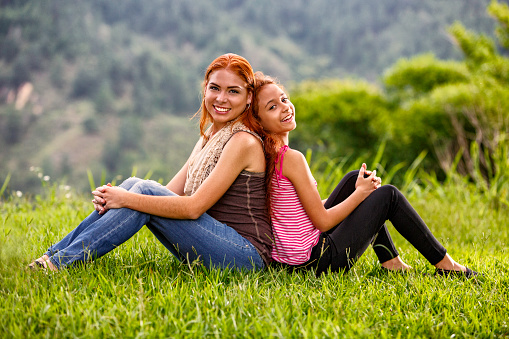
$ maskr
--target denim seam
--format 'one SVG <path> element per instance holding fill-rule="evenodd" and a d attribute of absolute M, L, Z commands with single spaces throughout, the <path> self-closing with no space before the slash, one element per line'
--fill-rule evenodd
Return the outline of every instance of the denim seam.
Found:
<path fill-rule="evenodd" d="M 78 253 L 69 258 L 72 260 L 81 256 L 85 251 L 87 249 L 92 248 L 95 244 L 99 242 L 106 237 L 123 225 L 129 220 L 133 218 L 135 214 L 136 213 L 132 213 L 120 223 L 116 227 L 112 229 L 107 233 L 106 233 L 101 237 L 86 247 L 82 246 L 82 250 Z M 65 267 L 68 264 L 64 264 Z"/>
<path fill-rule="evenodd" d="M 256 252 L 258 254 L 255 247 L 248 241 L 239 234 L 239 236 L 246 240 L 248 246 L 241 245 L 224 238 L 225 237 L 221 237 L 215 233 L 211 232 L 210 230 L 205 227 L 202 226 L 200 222 L 198 222 L 195 220 L 193 220 L 193 223 L 198 226 L 203 230 L 215 237 L 229 244 L 233 245 L 237 247 L 245 250 L 252 247 Z M 228 225 L 220 223 L 220 222 L 214 219 L 214 224 L 218 223 L 224 226 L 229 227 Z"/>

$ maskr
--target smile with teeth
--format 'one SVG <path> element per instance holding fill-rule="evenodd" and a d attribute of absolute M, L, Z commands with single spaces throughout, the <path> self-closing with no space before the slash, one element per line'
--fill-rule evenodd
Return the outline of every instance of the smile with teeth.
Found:
<path fill-rule="evenodd" d="M 284 122 L 288 122 L 292 120 L 294 115 L 294 113 L 293 112 L 289 112 L 291 113 L 282 120 L 280 121 Z"/>
<path fill-rule="evenodd" d="M 225 113 L 231 110 L 230 108 L 226 108 L 215 106 L 214 105 L 215 110 L 221 113 Z"/>

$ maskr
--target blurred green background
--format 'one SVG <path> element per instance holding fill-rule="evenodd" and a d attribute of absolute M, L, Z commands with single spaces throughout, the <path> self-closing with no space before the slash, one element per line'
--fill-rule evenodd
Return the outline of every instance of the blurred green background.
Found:
<path fill-rule="evenodd" d="M 118 181 L 136 171 L 139 176 L 149 175 L 156 180 L 167 182 L 184 163 L 198 137 L 197 120 L 189 120 L 199 107 L 201 83 L 204 69 L 217 55 L 232 52 L 245 56 L 256 70 L 278 77 L 286 86 L 297 109 L 298 128 L 291 137 L 292 146 L 304 152 L 309 149 L 339 162 L 361 157 L 368 163 L 383 149 L 382 166 L 408 166 L 424 151 L 426 156 L 419 166 L 442 179 L 453 165 L 466 176 L 495 176 L 497 157 L 507 158 L 509 102 L 508 17 L 507 1 L 470 0 L 430 1 L 366 0 L 362 1 L 334 0 L 295 1 L 185 0 L 140 0 L 40 1 L 0 0 L 0 184 L 9 178 L 5 192 L 35 193 L 45 180 L 70 185 L 79 190 L 89 189 L 87 170 L 97 181 Z"/>

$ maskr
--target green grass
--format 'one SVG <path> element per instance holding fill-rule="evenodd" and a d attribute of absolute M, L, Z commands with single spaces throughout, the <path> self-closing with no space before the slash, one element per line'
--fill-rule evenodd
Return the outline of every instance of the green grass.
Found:
<path fill-rule="evenodd" d="M 485 274 L 476 280 L 432 277 L 433 268 L 390 226 L 390 230 L 403 259 L 415 268 L 414 272 L 407 275 L 382 273 L 370 248 L 348 275 L 332 274 L 317 279 L 311 274 L 291 274 L 271 269 L 260 272 L 209 271 L 195 265 L 184 265 L 177 262 L 145 228 L 120 248 L 92 263 L 56 273 L 30 272 L 25 266 L 44 251 L 50 243 L 60 239 L 91 211 L 90 199 L 48 184 L 43 195 L 32 197 L 12 195 L 0 202 L 0 338 L 121 337 L 301 337 L 305 338 L 338 337 L 422 338 L 509 337 L 509 257 L 507 252 L 509 209 L 504 205 L 494 207 L 493 201 L 471 184 L 458 180 L 449 180 L 446 186 L 439 186 L 428 176 L 429 186 L 410 190 L 408 197 L 432 230 L 456 260 Z"/>

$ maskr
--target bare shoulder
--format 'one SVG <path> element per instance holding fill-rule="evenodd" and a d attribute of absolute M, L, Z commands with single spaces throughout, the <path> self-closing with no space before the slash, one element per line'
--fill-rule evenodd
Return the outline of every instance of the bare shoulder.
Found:
<path fill-rule="evenodd" d="M 308 172 L 309 167 L 307 161 L 305 157 L 302 153 L 298 151 L 293 149 L 289 149 L 285 154 L 283 164 L 283 173 L 286 177 L 290 179 L 293 177 L 299 177 Z"/>
<path fill-rule="evenodd" d="M 234 145 L 234 146 L 242 149 L 245 150 L 246 148 L 251 150 L 254 149 L 258 148 L 263 151 L 262 146 L 262 145 L 259 139 L 250 133 L 241 131 L 234 134 L 228 142 L 227 144 Z"/>
<path fill-rule="evenodd" d="M 262 145 L 259 139 L 250 133 L 244 132 L 236 132 L 230 139 L 225 146 L 225 154 L 237 165 L 242 166 L 244 170 L 251 172 L 265 172 L 265 158 Z"/>
<path fill-rule="evenodd" d="M 288 150 L 285 154 L 284 159 L 284 163 L 286 163 L 290 165 L 290 166 L 295 165 L 299 165 L 306 164 L 307 167 L 307 161 L 305 157 L 300 151 L 292 149 L 288 149 Z"/>

